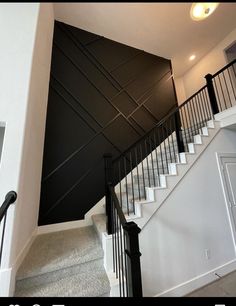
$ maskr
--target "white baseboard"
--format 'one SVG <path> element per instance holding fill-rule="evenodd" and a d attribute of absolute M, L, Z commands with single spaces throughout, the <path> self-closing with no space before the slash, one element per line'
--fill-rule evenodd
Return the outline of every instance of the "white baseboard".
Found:
<path fill-rule="evenodd" d="M 219 279 L 219 277 L 215 274 L 216 272 L 219 276 L 223 276 L 227 274 L 236 270 L 236 260 L 233 260 L 208 272 L 198 276 L 190 280 L 163 292 L 156 294 L 155 297 L 182 297 L 214 281 Z"/>
<path fill-rule="evenodd" d="M 38 227 L 37 233 L 38 235 L 43 234 L 55 232 L 65 230 L 73 229 L 82 227 L 91 226 L 93 223 L 91 217 L 92 215 L 96 214 L 100 214 L 105 212 L 104 203 L 104 198 L 103 198 L 93 207 L 87 212 L 84 219 L 82 220 L 65 222 L 47 225 L 41 226 Z"/>
<path fill-rule="evenodd" d="M 0 297 L 12 297 L 14 294 L 15 289 L 15 285 L 16 273 L 28 252 L 36 236 L 37 230 L 37 228 L 36 228 L 29 239 L 27 241 L 25 245 L 21 251 L 18 255 L 12 267 L 5 269 L 0 270 L 0 281 L 1 285 L 0 290 Z"/>
<path fill-rule="evenodd" d="M 12 268 L 7 268 L 9 269 L 4 269 L 0 270 L 0 282 L 1 286 L 0 287 L 0 297 L 7 297 L 11 296 L 10 293 L 11 282 Z"/>

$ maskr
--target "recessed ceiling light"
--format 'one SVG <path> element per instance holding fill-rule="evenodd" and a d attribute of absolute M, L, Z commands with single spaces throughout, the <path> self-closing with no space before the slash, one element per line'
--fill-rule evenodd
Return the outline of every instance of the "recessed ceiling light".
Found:
<path fill-rule="evenodd" d="M 196 57 L 195 55 L 191 55 L 189 58 L 190 61 L 194 60 Z"/>
<path fill-rule="evenodd" d="M 213 13 L 219 4 L 220 3 L 193 3 L 190 11 L 190 15 L 192 19 L 197 21 L 202 20 L 206 18 Z"/>

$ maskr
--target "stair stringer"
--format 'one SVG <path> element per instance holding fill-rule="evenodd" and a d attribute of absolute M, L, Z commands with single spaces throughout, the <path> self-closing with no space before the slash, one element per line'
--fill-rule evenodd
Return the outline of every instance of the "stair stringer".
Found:
<path fill-rule="evenodd" d="M 217 121 L 211 121 L 208 127 L 208 135 L 201 135 L 201 144 L 195 142 L 191 144 L 191 150 L 195 151 L 189 152 L 181 153 L 184 158 L 186 159 L 186 163 L 181 163 L 175 164 L 176 168 L 177 174 L 173 174 L 163 175 L 163 177 L 166 182 L 166 187 L 146 187 L 147 200 L 143 201 L 135 201 L 135 205 L 137 213 L 136 216 L 129 216 L 128 221 L 134 220 L 141 229 L 145 226 L 153 215 L 162 205 L 174 190 L 198 159 L 204 152 L 208 146 L 218 133 L 220 130 L 220 123 Z M 199 143 L 199 136 L 197 141 Z"/>

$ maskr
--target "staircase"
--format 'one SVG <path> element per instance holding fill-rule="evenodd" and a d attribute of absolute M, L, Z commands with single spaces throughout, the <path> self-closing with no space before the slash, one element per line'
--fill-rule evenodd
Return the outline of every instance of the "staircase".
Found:
<path fill-rule="evenodd" d="M 91 226 L 77 229 L 63 231 L 47 234 L 37 236 L 19 270 L 16 277 L 16 284 L 15 297 L 96 297 L 109 296 L 110 292 L 110 286 L 108 278 L 103 265 L 103 251 L 100 244 L 99 239 L 93 227 Z"/>
<path fill-rule="evenodd" d="M 135 282 L 134 261 L 138 268 L 139 280 L 141 279 L 141 274 L 139 258 L 138 234 L 144 227 L 200 156 L 217 134 L 220 128 L 219 124 L 213 116 L 221 110 L 219 97 L 215 95 L 213 85 L 214 78 L 223 72 L 236 62 L 236 60 L 207 80 L 208 84 L 202 88 L 179 107 L 172 112 L 138 142 L 128 149 L 117 159 L 112 161 L 112 157 L 107 155 L 105 163 L 106 167 L 106 215 L 93 215 L 94 228 L 88 227 L 37 236 L 17 275 L 15 296 L 69 296 L 92 296 L 110 296 L 110 283 L 105 271 L 112 272 L 111 264 L 107 265 L 106 261 L 112 262 L 105 253 L 105 261 L 103 257 L 103 249 L 107 249 L 103 240 L 104 233 L 109 240 L 110 258 L 113 252 L 113 270 L 119 280 L 120 294 L 123 286 L 123 296 L 143 296 L 141 280 L 137 287 L 136 295 L 132 295 L 134 291 L 124 290 L 125 286 L 130 287 L 130 283 Z M 118 177 L 118 183 L 113 187 L 113 175 Z M 126 260 L 131 260 L 127 269 Z M 133 246 L 131 239 L 137 239 Z M 106 221 L 110 226 L 106 227 Z M 106 231 L 112 235 L 105 234 Z"/>
<path fill-rule="evenodd" d="M 206 125 L 195 129 L 196 134 L 191 136 L 188 129 L 181 131 L 188 136 L 184 139 L 186 152 L 176 153 L 177 142 L 175 135 L 171 135 L 171 139 L 168 142 L 160 144 L 165 152 L 165 158 L 161 160 L 160 146 L 156 149 L 158 154 L 150 153 L 149 160 L 143 168 L 142 174 L 136 174 L 140 171 L 136 170 L 140 165 L 133 169 L 133 179 L 129 179 L 126 184 L 125 180 L 122 179 L 121 186 L 117 185 L 115 188 L 118 198 L 123 205 L 123 210 L 129 220 L 133 220 L 137 223 L 139 227 L 143 228 L 153 214 L 161 205 L 171 192 L 189 170 L 218 132 L 220 127 L 218 122 L 213 120 L 209 120 Z M 153 154 L 153 158 L 151 161 L 151 154 Z"/>
<path fill-rule="evenodd" d="M 119 213 L 118 224 L 122 219 L 134 221 L 142 231 L 148 222 L 172 192 L 177 185 L 191 168 L 216 135 L 220 129 L 220 123 L 215 120 L 215 115 L 236 104 L 235 85 L 232 80 L 236 76 L 234 66 L 236 59 L 213 75 L 209 74 L 205 77 L 207 84 L 186 101 L 170 113 L 157 124 L 153 129 L 114 160 L 110 154 L 104 155 L 105 161 L 106 198 L 107 232 L 112 233 L 113 247 L 113 262 L 120 256 L 119 243 L 119 236 L 112 224 L 117 223 L 116 216 L 114 219 L 113 206 L 118 211 L 122 209 L 124 217 Z M 93 221 L 96 227 L 101 230 L 105 228 L 105 224 L 101 225 L 102 221 L 106 219 L 100 215 L 94 216 Z M 121 289 L 124 282 L 121 276 L 117 275 Z M 103 243 L 105 249 L 109 249 L 109 243 Z M 118 250 L 116 250 L 116 242 L 118 245 Z M 118 267 L 124 268 L 119 263 Z M 136 252 L 138 254 L 138 243 Z"/>

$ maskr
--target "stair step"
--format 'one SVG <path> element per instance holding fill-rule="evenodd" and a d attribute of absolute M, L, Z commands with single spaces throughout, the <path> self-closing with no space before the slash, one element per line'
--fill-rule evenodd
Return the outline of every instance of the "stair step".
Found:
<path fill-rule="evenodd" d="M 17 280 L 35 276 L 46 273 L 87 262 L 103 257 L 103 251 L 100 245 L 99 240 L 92 226 L 57 232 L 37 236 L 20 268 L 17 273 Z"/>
<path fill-rule="evenodd" d="M 103 265 L 103 251 L 99 239 L 93 226 L 79 228 L 47 234 L 37 236 L 20 268 L 16 277 L 16 287 L 14 296 L 35 297 L 49 297 L 53 296 L 57 297 L 76 296 L 80 297 L 100 296 L 106 294 L 110 291 L 110 286 L 108 278 Z"/>
<path fill-rule="evenodd" d="M 100 296 L 106 294 L 110 291 L 110 286 L 109 281 L 104 269 L 103 264 L 103 259 L 95 260 L 91 262 L 87 262 L 83 264 L 71 267 L 68 269 L 63 269 L 56 271 L 48 273 L 43 274 L 37 277 L 29 278 L 25 280 L 18 281 L 15 293 L 15 297 L 95 297 Z"/>

